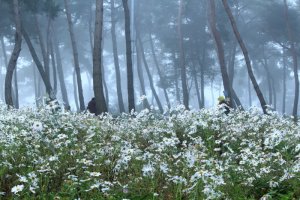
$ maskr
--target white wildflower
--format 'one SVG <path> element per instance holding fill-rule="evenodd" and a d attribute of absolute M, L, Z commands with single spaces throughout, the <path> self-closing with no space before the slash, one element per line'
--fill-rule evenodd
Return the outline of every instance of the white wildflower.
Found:
<path fill-rule="evenodd" d="M 11 190 L 12 193 L 16 194 L 20 192 L 24 189 L 24 185 L 18 185 L 14 186 Z"/>

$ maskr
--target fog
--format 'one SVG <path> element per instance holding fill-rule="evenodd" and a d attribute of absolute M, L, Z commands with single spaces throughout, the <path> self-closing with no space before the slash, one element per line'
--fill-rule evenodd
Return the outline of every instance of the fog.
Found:
<path fill-rule="evenodd" d="M 84 111 L 91 99 L 95 96 L 98 104 L 104 108 L 97 112 L 108 111 L 112 113 L 127 112 L 133 108 L 137 110 L 154 107 L 161 111 L 181 103 L 188 109 L 199 109 L 217 106 L 219 96 L 225 96 L 231 107 L 248 109 L 252 106 L 257 106 L 263 110 L 267 107 L 284 114 L 298 116 L 299 84 L 298 74 L 300 38 L 300 1 L 270 0 L 230 0 L 226 1 L 202 0 L 110 0 L 99 1 L 93 0 L 76 1 L 72 0 L 0 0 L 0 36 L 1 40 L 0 53 L 0 99 L 6 104 L 17 108 L 26 106 L 40 107 L 45 98 L 56 99 L 65 107 L 69 105 L 74 112 Z M 98 33 L 95 21 L 97 12 L 96 2 L 99 7 L 103 6 L 103 14 L 100 8 L 97 16 L 103 16 L 103 25 Z M 124 11 L 127 5 L 129 9 L 129 24 L 125 21 L 126 16 Z M 19 56 L 17 51 L 18 34 L 21 39 Z M 127 30 L 130 30 L 130 41 L 126 40 Z M 98 79 L 102 85 L 98 87 L 93 86 Z M 100 69 L 101 78 L 95 73 L 95 69 Z M 128 70 L 131 65 L 133 73 L 131 78 Z M 134 105 L 130 106 L 129 99 L 134 100 Z M 102 64 L 97 68 L 97 58 Z M 130 91 L 133 92 L 134 99 L 130 98 Z M 130 90 L 130 79 L 134 85 Z M 101 56 L 96 56 L 99 48 Z M 130 66 L 129 58 L 133 59 Z M 227 4 L 229 10 L 225 9 Z"/>

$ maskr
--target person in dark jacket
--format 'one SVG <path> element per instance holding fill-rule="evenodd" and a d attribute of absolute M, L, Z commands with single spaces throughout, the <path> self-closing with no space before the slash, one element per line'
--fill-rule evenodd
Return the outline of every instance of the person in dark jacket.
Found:
<path fill-rule="evenodd" d="M 87 109 L 90 113 L 96 114 L 96 102 L 95 98 L 92 98 L 88 104 Z"/>
<path fill-rule="evenodd" d="M 224 112 L 227 116 L 229 114 L 230 110 L 229 100 L 226 100 L 224 96 L 220 96 L 218 99 L 219 103 L 218 104 L 223 110 L 224 108 Z"/>

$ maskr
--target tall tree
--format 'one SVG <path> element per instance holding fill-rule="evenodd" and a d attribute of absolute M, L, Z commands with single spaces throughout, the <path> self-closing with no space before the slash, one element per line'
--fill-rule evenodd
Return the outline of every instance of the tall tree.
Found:
<path fill-rule="evenodd" d="M 250 78 L 255 90 L 259 100 L 264 113 L 267 114 L 267 111 L 266 102 L 262 93 L 257 82 L 253 72 L 250 60 L 247 49 L 239 32 L 234 18 L 229 6 L 227 0 L 222 0 L 223 5 L 230 21 L 234 34 L 239 44 L 244 56 L 247 68 L 248 74 Z"/>
<path fill-rule="evenodd" d="M 17 62 L 21 49 L 22 40 L 21 27 L 21 21 L 19 9 L 19 4 L 18 0 L 13 0 L 13 6 L 15 25 L 15 43 L 13 51 L 8 64 L 7 71 L 5 79 L 5 100 L 7 105 L 10 106 L 15 106 L 13 105 L 12 88 L 12 80 L 13 74 L 15 70 Z"/>
<path fill-rule="evenodd" d="M 220 69 L 221 71 L 224 89 L 228 94 L 228 95 L 230 98 L 230 107 L 232 107 L 232 97 L 231 92 L 232 94 L 232 89 L 230 85 L 229 77 L 227 73 L 225 58 L 223 45 L 220 33 L 216 26 L 216 21 L 215 6 L 215 2 L 214 0 L 210 0 L 210 20 L 209 18 L 212 33 L 216 44 L 218 57 L 220 65 Z"/>
<path fill-rule="evenodd" d="M 76 75 L 78 88 L 78 92 L 80 107 L 80 111 L 84 111 L 85 109 L 85 108 L 82 85 L 81 76 L 79 63 L 77 46 L 75 37 L 74 33 L 73 24 L 69 7 L 68 0 L 64 0 L 65 7 L 65 11 L 67 18 L 69 31 L 72 47 L 73 51 L 74 67 Z"/>
<path fill-rule="evenodd" d="M 100 114 L 101 113 L 107 112 L 107 107 L 104 95 L 102 79 L 101 61 L 102 59 L 102 38 L 103 18 L 103 0 L 96 0 L 96 7 L 95 28 L 94 36 L 93 61 L 93 81 L 94 93 L 96 101 L 96 115 Z"/>
<path fill-rule="evenodd" d="M 127 78 L 128 98 L 128 104 L 129 112 L 131 112 L 131 110 L 135 110 L 134 88 L 133 68 L 132 65 L 132 52 L 131 39 L 130 20 L 130 14 L 128 4 L 128 0 L 122 0 L 124 12 L 125 20 L 125 32 L 126 48 L 126 52 L 127 72 Z"/>
<path fill-rule="evenodd" d="M 287 2 L 288 1 L 284 0 L 284 9 L 286 25 L 288 36 L 289 41 L 290 43 L 290 47 L 289 49 L 292 55 L 293 63 L 294 76 L 295 84 L 295 95 L 294 99 L 293 112 L 294 120 L 297 121 L 297 115 L 299 96 L 299 85 L 298 66 L 298 56 L 296 51 L 294 39 L 294 35 L 290 26 L 290 20 L 288 14 L 288 7 Z"/>
<path fill-rule="evenodd" d="M 118 54 L 118 50 L 116 36 L 116 18 L 114 0 L 111 0 L 111 33 L 112 41 L 113 53 L 115 70 L 116 78 L 116 82 L 117 94 L 119 110 L 121 113 L 126 111 L 124 106 L 122 90 L 121 85 L 121 78 L 119 61 Z"/>
<path fill-rule="evenodd" d="M 189 109 L 189 97 L 187 85 L 187 80 L 186 67 L 184 49 L 183 42 L 182 23 L 183 9 L 184 5 L 183 0 L 180 0 L 179 2 L 178 21 L 178 25 L 177 23 L 178 29 L 179 42 L 180 62 L 180 72 L 182 85 L 183 99 L 183 103 L 186 109 Z"/>
<path fill-rule="evenodd" d="M 59 49 L 59 45 L 57 39 L 56 34 L 53 34 L 53 42 L 55 54 L 57 66 L 57 71 L 60 88 L 65 108 L 69 108 L 70 104 L 69 103 L 68 95 L 65 83 L 65 78 L 63 69 L 62 65 L 61 54 Z"/>

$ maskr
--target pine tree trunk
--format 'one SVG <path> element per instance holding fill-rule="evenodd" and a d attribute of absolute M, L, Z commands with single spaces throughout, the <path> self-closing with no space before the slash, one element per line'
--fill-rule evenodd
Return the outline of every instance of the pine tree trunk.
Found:
<path fill-rule="evenodd" d="M 102 40 L 103 18 L 103 0 L 97 0 L 96 3 L 96 7 L 95 28 L 94 36 L 93 63 L 93 81 L 94 93 L 96 101 L 96 115 L 103 113 L 108 111 L 106 102 L 103 89 L 102 61 Z"/>
<path fill-rule="evenodd" d="M 252 104 L 252 100 L 251 87 L 251 81 L 249 76 L 248 79 L 248 95 L 249 105 L 251 108 Z"/>
<path fill-rule="evenodd" d="M 78 57 L 78 53 L 76 41 L 73 28 L 73 25 L 69 8 L 68 1 L 69 0 L 64 0 L 65 6 L 65 10 L 67 18 L 69 31 L 72 47 L 73 50 L 74 66 L 75 71 L 77 80 L 78 92 L 80 107 L 80 111 L 84 111 L 85 109 L 85 105 L 84 101 L 82 85 L 80 68 L 79 63 Z"/>
<path fill-rule="evenodd" d="M 287 66 L 285 54 L 283 52 L 283 80 L 282 78 L 283 82 L 283 93 L 282 108 L 282 113 L 285 114 L 286 110 L 286 76 Z"/>
<path fill-rule="evenodd" d="M 111 32 L 112 42 L 113 54 L 114 62 L 116 77 L 116 84 L 117 92 L 118 104 L 120 113 L 126 112 L 125 111 L 125 106 L 124 106 L 122 90 L 121 83 L 121 78 L 119 61 L 118 54 L 118 49 L 116 35 L 116 18 L 115 13 L 114 0 L 111 0 Z"/>
<path fill-rule="evenodd" d="M 56 64 L 54 51 L 53 47 L 53 43 L 51 41 L 49 45 L 50 47 L 50 52 L 52 64 L 52 68 L 53 72 L 52 70 L 53 78 L 53 88 L 56 95 L 57 93 L 57 68 Z"/>
<path fill-rule="evenodd" d="M 49 62 L 50 64 L 49 60 L 49 56 L 47 51 L 46 50 L 46 46 L 44 41 L 42 32 L 41 32 L 39 23 L 37 14 L 34 14 L 34 16 L 35 26 L 37 31 L 39 44 L 40 44 L 41 51 L 43 59 L 44 68 L 45 72 L 48 77 L 49 81 L 50 79 L 50 75 Z"/>
<path fill-rule="evenodd" d="M 77 83 L 76 78 L 76 73 L 74 69 L 73 74 L 73 83 L 74 97 L 75 104 L 77 112 L 80 111 L 80 107 L 78 97 Z"/>
<path fill-rule="evenodd" d="M 299 96 L 299 86 L 298 67 L 298 63 L 297 52 L 296 52 L 294 40 L 292 31 L 291 29 L 289 20 L 288 15 L 288 9 L 287 2 L 288 1 L 284 0 L 284 2 L 285 12 L 284 10 L 285 15 L 286 25 L 288 33 L 288 37 L 290 41 L 291 45 L 290 46 L 290 51 L 292 55 L 293 63 L 293 68 L 295 84 L 295 93 L 293 109 L 293 114 L 295 122 L 296 122 L 298 117 L 297 115 Z"/>
<path fill-rule="evenodd" d="M 146 96 L 147 97 L 143 100 L 142 104 L 143 102 L 143 107 L 146 108 L 150 109 L 150 105 L 148 101 L 148 99 L 146 93 L 145 84 L 144 79 L 142 66 L 141 59 L 141 48 L 138 46 L 141 44 L 137 43 L 136 42 L 136 47 L 137 51 L 136 49 L 137 57 L 137 68 L 138 76 L 140 83 L 142 96 Z"/>
<path fill-rule="evenodd" d="M 232 90 L 227 72 L 225 59 L 223 45 L 221 38 L 220 32 L 217 30 L 216 23 L 215 4 L 214 0 L 210 0 L 210 24 L 212 33 L 216 44 L 218 57 L 220 65 L 220 69 L 221 71 L 224 89 L 227 92 L 230 99 L 230 107 L 232 107 Z"/>
<path fill-rule="evenodd" d="M 183 6 L 183 0 L 180 0 L 179 3 L 178 22 L 178 30 L 179 42 L 180 60 L 180 66 L 181 72 L 180 70 L 182 86 L 183 98 L 183 103 L 186 109 L 189 109 L 189 97 L 187 83 L 186 65 L 185 60 L 185 56 L 183 44 L 182 24 Z"/>
<path fill-rule="evenodd" d="M 13 51 L 8 64 L 7 71 L 5 79 L 5 100 L 7 105 L 10 106 L 15 106 L 13 105 L 12 92 L 12 82 L 13 74 L 15 70 L 17 62 L 21 49 L 22 40 L 21 27 L 21 20 L 19 10 L 19 4 L 18 0 L 13 0 L 13 6 L 15 22 L 15 26 L 16 30 L 15 35 L 15 43 Z"/>
<path fill-rule="evenodd" d="M 59 48 L 59 45 L 55 33 L 53 36 L 54 49 L 56 57 L 57 69 L 58 78 L 61 92 L 63 101 L 64 103 L 64 107 L 68 109 L 69 109 L 70 106 L 69 101 L 68 95 L 65 83 L 65 78 L 62 63 L 61 56 Z"/>
<path fill-rule="evenodd" d="M 151 90 L 156 101 L 158 106 L 161 113 L 163 113 L 163 108 L 160 100 L 155 89 L 154 82 L 153 84 L 153 79 L 151 75 L 151 73 L 149 69 L 148 62 L 147 64 L 146 58 L 144 52 L 143 44 L 142 43 L 138 29 L 138 26 L 137 28 L 137 37 L 140 49 L 140 50 L 142 57 L 142 58 L 146 71 L 149 81 Z"/>
<path fill-rule="evenodd" d="M 199 109 L 201 109 L 202 102 L 200 94 L 199 84 L 198 82 L 196 70 L 195 66 L 193 64 L 193 77 L 195 85 L 196 94 L 198 103 Z M 201 69 L 201 66 L 200 67 Z"/>
<path fill-rule="evenodd" d="M 259 100 L 264 113 L 267 114 L 266 102 L 263 95 L 255 78 L 252 68 L 250 60 L 247 49 L 241 37 L 239 32 L 235 21 L 231 11 L 228 5 L 227 0 L 222 0 L 223 5 L 231 23 L 232 28 L 236 38 L 240 46 L 244 56 L 247 68 L 248 73 L 255 90 Z"/>
<path fill-rule="evenodd" d="M 162 82 L 166 81 L 164 80 L 164 76 L 159 66 L 158 62 L 154 48 L 154 45 L 153 40 L 151 34 L 149 34 L 150 41 L 150 45 L 152 54 L 154 61 L 154 63 L 158 72 L 159 77 L 161 82 Z M 164 94 L 167 104 L 167 105 L 170 110 L 171 106 L 169 98 L 166 87 L 163 84 L 163 90 Z"/>
<path fill-rule="evenodd" d="M 14 79 L 13 77 L 14 83 L 14 93 L 13 98 L 14 96 L 14 102 L 15 108 L 19 109 L 19 99 L 18 84 L 18 77 L 17 72 L 17 68 L 16 66 L 14 73 Z"/>
<path fill-rule="evenodd" d="M 127 77 L 128 97 L 129 114 L 132 110 L 135 110 L 134 89 L 133 68 L 132 65 L 132 52 L 131 43 L 130 16 L 128 4 L 128 0 L 122 0 L 124 10 L 125 22 L 125 32 L 126 48 L 126 52 L 127 72 Z"/>
<path fill-rule="evenodd" d="M 50 99 L 54 99 L 56 98 L 51 85 L 49 78 L 46 74 L 44 70 L 43 66 L 40 61 L 35 50 L 27 33 L 23 27 L 22 28 L 22 34 L 25 40 L 30 52 L 33 59 L 37 67 L 41 77 L 43 81 L 46 88 L 46 91 L 50 98 Z"/>

